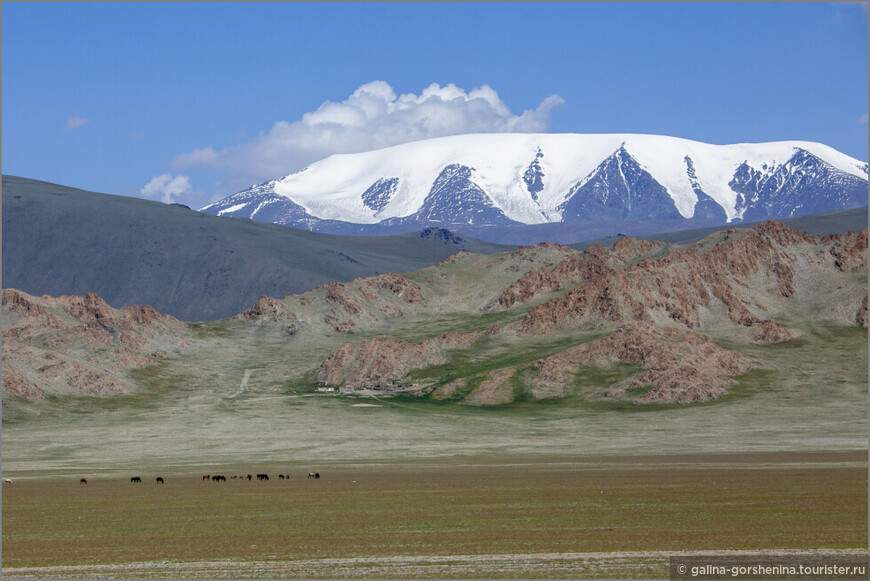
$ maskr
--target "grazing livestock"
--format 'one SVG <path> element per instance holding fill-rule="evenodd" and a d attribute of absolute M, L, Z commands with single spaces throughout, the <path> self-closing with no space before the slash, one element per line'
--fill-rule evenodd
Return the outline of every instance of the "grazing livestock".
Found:
<path fill-rule="evenodd" d="M 162 484 L 164 483 L 164 479 L 162 477 L 158 477 L 157 476 L 156 481 L 158 484 Z"/>
<path fill-rule="evenodd" d="M 279 474 L 279 479 L 283 479 L 285 478 L 283 474 Z"/>
<path fill-rule="evenodd" d="M 88 483 L 86 479 L 85 478 L 81 478 L 83 479 L 80 479 L 80 485 L 82 484 L 86 484 Z"/>
<path fill-rule="evenodd" d="M 141 477 L 135 476 L 136 477 L 131 477 L 130 481 L 132 482 L 130 483 L 141 483 Z"/>
<path fill-rule="evenodd" d="M 266 474 L 257 474 L 257 479 L 260 480 L 264 480 L 268 481 L 269 480 L 269 476 Z"/>
<path fill-rule="evenodd" d="M 251 474 L 247 474 L 246 477 L 246 479 L 250 481 L 251 479 L 252 481 L 252 476 Z"/>
<path fill-rule="evenodd" d="M 13 484 L 12 480 L 8 478 L 4 478 L 3 482 L 5 483 L 3 484 L 8 484 L 12 485 Z"/>
<path fill-rule="evenodd" d="M 221 475 L 215 475 L 211 476 L 212 481 L 221 481 L 226 482 L 226 480 L 225 476 Z"/>
<path fill-rule="evenodd" d="M 209 480 L 210 479 L 210 475 L 206 474 L 202 476 L 202 480 L 205 481 Z"/>
<path fill-rule="evenodd" d="M 319 473 L 314 472 L 310 472 L 308 475 L 308 479 L 309 478 L 319 479 L 320 477 Z"/>

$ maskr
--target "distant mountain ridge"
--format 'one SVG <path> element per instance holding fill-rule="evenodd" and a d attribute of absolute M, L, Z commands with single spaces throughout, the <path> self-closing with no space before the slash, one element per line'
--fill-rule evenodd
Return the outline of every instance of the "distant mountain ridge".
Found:
<path fill-rule="evenodd" d="M 298 172 L 251 187 L 203 208 L 203 212 L 223 216 L 243 217 L 330 233 L 383 234 L 437 226 L 461 232 L 474 228 L 542 224 L 670 221 L 687 228 L 734 222 L 779 219 L 866 206 L 868 198 L 867 164 L 819 143 L 797 141 L 727 145 L 715 145 L 666 136 L 623 134 L 481 134 L 453 136 L 420 141 L 358 154 L 333 155 Z"/>
<path fill-rule="evenodd" d="M 279 296 L 306 291 L 332 280 L 344 281 L 389 272 L 412 270 L 428 266 L 462 250 L 484 253 L 500 252 L 508 247 L 480 242 L 437 229 L 390 237 L 357 237 L 335 236 L 245 220 L 217 218 L 176 205 L 126 197 L 95 193 L 34 180 L 4 175 L 2 179 L 3 215 L 3 285 L 35 295 L 82 295 L 95 292 L 115 308 L 146 304 L 182 320 L 211 320 L 234 315 L 255 303 L 261 295 Z"/>

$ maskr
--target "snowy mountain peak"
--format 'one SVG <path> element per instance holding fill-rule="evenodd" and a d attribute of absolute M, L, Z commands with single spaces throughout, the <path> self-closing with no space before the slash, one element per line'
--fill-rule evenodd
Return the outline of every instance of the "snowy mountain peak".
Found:
<path fill-rule="evenodd" d="M 323 231 L 372 233 L 390 229 L 469 224 L 482 225 L 531 224 L 554 222 L 593 222 L 603 220 L 689 220 L 717 223 L 736 220 L 778 218 L 867 205 L 867 165 L 822 144 L 798 141 L 726 145 L 715 145 L 666 136 L 623 134 L 483 134 L 454 136 L 414 142 L 365 153 L 334 155 L 297 172 L 250 188 L 202 209 L 211 214 L 245 217 Z"/>

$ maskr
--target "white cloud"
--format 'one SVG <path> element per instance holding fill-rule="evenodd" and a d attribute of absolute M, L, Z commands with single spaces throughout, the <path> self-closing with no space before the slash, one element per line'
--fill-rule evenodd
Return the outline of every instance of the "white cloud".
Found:
<path fill-rule="evenodd" d="M 188 176 L 179 174 L 174 177 L 171 174 L 167 173 L 153 177 L 150 182 L 140 189 L 140 194 L 146 197 L 159 197 L 165 203 L 171 203 L 178 197 L 193 193 L 192 185 Z"/>
<path fill-rule="evenodd" d="M 858 123 L 861 124 L 868 124 L 868 114 L 866 113 L 859 118 Z"/>
<path fill-rule="evenodd" d="M 90 121 L 90 119 L 85 118 L 74 115 L 67 118 L 65 127 L 67 131 L 78 129 L 87 125 Z"/>
<path fill-rule="evenodd" d="M 515 116 L 493 88 L 485 85 L 467 92 L 453 84 L 442 86 L 433 83 L 418 95 L 412 93 L 397 95 L 392 87 L 384 81 L 373 81 L 362 86 L 342 102 L 326 101 L 314 111 L 305 114 L 295 122 L 279 121 L 266 133 L 249 142 L 217 150 L 211 147 L 198 148 L 175 157 L 172 164 L 174 170 L 194 166 L 205 166 L 228 172 L 235 177 L 230 182 L 250 183 L 280 176 L 296 171 L 310 163 L 336 153 L 350 153 L 371 150 L 416 140 L 467 133 L 518 132 L 544 132 L 549 131 L 551 110 L 565 101 L 558 95 L 549 96 L 536 108 Z"/>

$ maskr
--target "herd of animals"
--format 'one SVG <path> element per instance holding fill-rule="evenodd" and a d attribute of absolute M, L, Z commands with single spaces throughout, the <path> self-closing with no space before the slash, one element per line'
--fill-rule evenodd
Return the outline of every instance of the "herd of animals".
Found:
<path fill-rule="evenodd" d="M 202 481 L 221 481 L 226 482 L 227 478 L 223 475 L 210 475 L 206 474 L 202 476 Z M 231 476 L 230 479 L 249 480 L 249 482 L 253 478 L 251 474 L 247 474 L 245 475 Z M 256 475 L 257 480 L 266 481 L 270 480 L 268 474 L 261 473 Z M 320 479 L 320 474 L 315 472 L 309 472 L 308 478 Z M 290 475 L 279 474 L 278 478 L 283 480 L 285 479 L 290 480 Z M 162 478 L 158 478 L 158 482 L 162 483 Z"/>
<path fill-rule="evenodd" d="M 202 476 L 202 481 L 226 482 L 227 478 L 223 475 L 210 475 L 206 474 Z M 244 475 L 234 475 L 229 478 L 232 480 L 252 480 L 253 476 L 249 473 Z M 256 475 L 256 479 L 260 481 L 269 481 L 269 474 L 261 473 Z M 317 472 L 308 472 L 308 479 L 319 479 L 321 475 Z M 134 476 L 130 478 L 130 483 L 142 483 L 141 476 Z M 282 480 L 289 480 L 292 476 L 279 473 L 278 478 Z M 164 484 L 164 479 L 161 477 L 156 477 L 156 484 Z M 4 478 L 4 484 L 13 485 L 12 480 L 8 478 Z M 87 478 L 81 478 L 78 484 L 88 484 Z"/>

